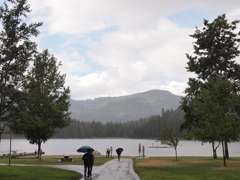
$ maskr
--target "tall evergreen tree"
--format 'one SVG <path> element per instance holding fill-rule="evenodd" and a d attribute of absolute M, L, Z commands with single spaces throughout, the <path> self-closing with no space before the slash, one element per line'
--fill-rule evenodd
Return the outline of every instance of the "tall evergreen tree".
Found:
<path fill-rule="evenodd" d="M 240 40 L 236 31 L 237 26 L 236 26 L 239 21 L 228 22 L 224 13 L 223 15 L 219 16 L 212 22 L 204 20 L 204 26 L 202 30 L 197 28 L 194 34 L 190 36 L 197 40 L 194 43 L 194 56 L 187 54 L 188 62 L 187 70 L 190 72 L 194 72 L 197 76 L 197 78 L 189 78 L 188 86 L 185 91 L 186 95 L 182 100 L 180 107 L 184 110 L 185 114 L 185 122 L 181 125 L 181 129 L 187 129 L 189 133 L 195 127 L 199 127 L 202 119 L 202 117 L 193 113 L 194 107 L 193 100 L 202 101 L 200 94 L 202 89 L 199 87 L 203 87 L 208 88 L 204 86 L 208 78 L 214 79 L 218 76 L 230 81 L 233 85 L 233 89 L 234 93 L 240 93 L 240 65 L 236 63 L 234 59 L 238 56 L 240 52 L 238 49 Z M 239 107 L 235 107 L 235 113 L 239 115 Z M 225 139 L 225 144 L 232 139 Z"/>
<path fill-rule="evenodd" d="M 1 25 L 0 40 L 0 140 L 5 127 L 11 119 L 8 115 L 11 107 L 16 103 L 16 98 L 17 89 L 21 88 L 21 83 L 24 77 L 24 74 L 34 53 L 36 49 L 36 44 L 30 40 L 31 36 L 37 36 L 40 32 L 36 29 L 43 24 L 41 23 L 33 23 L 27 24 L 26 22 L 27 14 L 30 12 L 29 7 L 27 0 L 6 0 L 0 8 L 0 21 Z"/>
<path fill-rule="evenodd" d="M 11 127 L 14 132 L 22 134 L 33 144 L 38 144 L 38 152 L 40 152 L 42 142 L 46 142 L 49 138 L 53 136 L 57 129 L 58 128 L 63 128 L 69 125 L 70 121 L 69 115 L 71 114 L 68 111 L 70 104 L 69 96 L 70 92 L 69 88 L 64 88 L 65 79 L 65 75 L 61 75 L 58 69 L 61 64 L 57 64 L 56 58 L 48 53 L 48 50 L 44 50 L 43 52 L 36 55 L 35 58 L 34 65 L 26 79 L 22 91 L 24 94 L 25 99 L 17 104 L 14 109 L 17 114 L 19 115 L 18 119 L 14 120 Z M 42 155 L 39 155 L 40 160 Z"/>

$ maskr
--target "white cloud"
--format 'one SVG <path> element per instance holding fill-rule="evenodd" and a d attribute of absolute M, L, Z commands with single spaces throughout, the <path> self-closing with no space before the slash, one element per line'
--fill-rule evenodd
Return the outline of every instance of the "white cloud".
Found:
<path fill-rule="evenodd" d="M 240 17 L 239 0 L 220 1 L 214 0 L 209 1 L 205 0 L 201 1 L 183 0 L 184 1 L 172 0 L 113 0 L 101 0 L 97 1 L 93 0 L 30 0 L 31 6 L 33 13 L 31 17 L 31 21 L 44 21 L 43 34 L 37 39 L 39 44 L 41 43 L 41 37 L 50 37 L 53 35 L 58 35 L 66 39 L 57 52 L 52 49 L 54 54 L 63 64 L 61 71 L 67 74 L 66 83 L 70 86 L 73 99 L 80 99 L 95 98 L 101 96 L 117 96 L 131 94 L 152 89 L 161 89 L 168 90 L 175 94 L 181 95 L 186 86 L 189 75 L 186 71 L 187 59 L 184 54 L 193 52 L 192 47 L 193 39 L 188 36 L 194 33 L 195 29 L 180 26 L 174 22 L 170 21 L 167 17 L 176 13 L 183 12 L 192 8 L 199 9 L 209 17 L 202 16 L 200 19 L 196 17 L 196 22 L 205 19 L 209 19 L 216 18 L 215 14 L 227 13 L 227 17 L 232 21 Z M 87 52 L 83 53 L 77 45 L 86 46 Z M 91 65 L 102 67 L 97 69 Z M 194 16 L 194 14 L 189 14 L 189 16 Z"/>
<path fill-rule="evenodd" d="M 83 72 L 87 72 L 91 69 L 90 68 L 84 61 L 84 57 L 81 56 L 77 53 L 79 52 L 73 52 L 69 54 L 65 52 L 60 53 L 62 54 L 54 54 L 54 55 L 60 63 L 61 61 L 62 66 L 60 68 L 61 72 L 68 75 L 70 73 L 78 72 L 79 73 Z"/>

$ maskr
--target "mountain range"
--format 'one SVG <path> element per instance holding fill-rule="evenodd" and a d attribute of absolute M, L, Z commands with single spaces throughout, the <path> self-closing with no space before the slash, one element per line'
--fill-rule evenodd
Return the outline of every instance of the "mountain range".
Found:
<path fill-rule="evenodd" d="M 82 121 L 99 121 L 103 123 L 112 122 L 124 122 L 132 120 L 137 120 L 141 118 L 145 118 L 154 115 L 160 115 L 162 110 L 173 109 L 177 109 L 180 103 L 178 102 L 181 100 L 181 96 L 175 95 L 168 91 L 162 90 L 152 90 L 148 91 L 131 95 L 116 97 L 100 97 L 93 100 L 70 100 L 71 104 L 69 110 L 71 113 L 71 118 Z"/>

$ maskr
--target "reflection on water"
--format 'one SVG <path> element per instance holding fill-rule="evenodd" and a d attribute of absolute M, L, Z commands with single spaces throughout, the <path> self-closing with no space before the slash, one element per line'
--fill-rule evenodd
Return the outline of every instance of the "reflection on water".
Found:
<path fill-rule="evenodd" d="M 110 148 L 112 145 L 113 151 L 113 155 L 117 155 L 116 154 L 115 150 L 120 147 L 124 149 L 122 155 L 131 156 L 137 156 L 139 155 L 138 151 L 139 143 L 141 143 L 141 146 L 145 146 L 145 156 L 175 156 L 175 152 L 173 148 L 148 148 L 154 146 L 164 146 L 154 140 L 136 139 L 51 139 L 42 144 L 42 149 L 46 155 L 61 155 L 65 154 L 70 155 L 82 155 L 82 153 L 77 153 L 76 150 L 80 147 L 86 145 L 90 146 L 96 150 L 98 150 L 102 155 L 106 155 L 106 148 Z M 211 144 L 207 143 L 202 144 L 201 142 L 187 141 L 181 140 L 177 149 L 178 156 L 212 156 L 212 149 Z M 12 150 L 17 150 L 17 152 L 33 152 L 37 149 L 37 145 L 31 145 L 27 140 L 23 139 L 12 139 Z M 229 143 L 229 153 L 231 157 L 240 157 L 240 142 Z M 9 139 L 3 139 L 0 143 L 0 153 L 7 153 L 9 150 Z M 217 151 L 217 156 L 222 156 L 222 150 L 221 145 Z"/>

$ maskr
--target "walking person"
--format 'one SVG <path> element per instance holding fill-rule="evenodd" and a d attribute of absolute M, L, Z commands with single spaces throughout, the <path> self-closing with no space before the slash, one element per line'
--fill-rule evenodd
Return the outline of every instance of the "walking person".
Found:
<path fill-rule="evenodd" d="M 108 159 L 109 158 L 110 150 L 108 147 L 106 152 L 107 154 Z"/>
<path fill-rule="evenodd" d="M 91 177 L 92 173 L 92 168 L 94 161 L 94 155 L 92 153 L 92 149 L 88 149 L 87 151 L 88 152 L 84 154 L 82 158 L 82 159 L 84 162 L 84 178 L 86 179 Z"/>
<path fill-rule="evenodd" d="M 116 150 L 118 157 L 118 161 L 120 161 L 120 157 L 123 150 L 122 148 L 120 148 L 116 149 Z"/>

